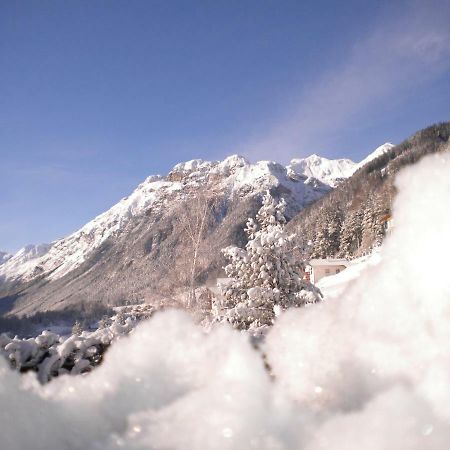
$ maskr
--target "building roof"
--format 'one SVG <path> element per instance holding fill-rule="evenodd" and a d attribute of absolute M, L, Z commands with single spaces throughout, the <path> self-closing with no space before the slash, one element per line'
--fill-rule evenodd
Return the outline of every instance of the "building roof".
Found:
<path fill-rule="evenodd" d="M 349 265 L 349 261 L 345 259 L 328 258 L 326 259 L 311 259 L 308 264 L 311 266 L 347 266 Z"/>

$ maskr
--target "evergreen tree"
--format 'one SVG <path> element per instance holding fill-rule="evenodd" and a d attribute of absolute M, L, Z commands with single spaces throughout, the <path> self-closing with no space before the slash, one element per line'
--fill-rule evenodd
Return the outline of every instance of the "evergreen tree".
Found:
<path fill-rule="evenodd" d="M 313 242 L 313 250 L 311 256 L 313 258 L 325 258 L 326 256 L 326 250 L 328 239 L 327 229 L 319 229 L 317 232 Z"/>
<path fill-rule="evenodd" d="M 374 215 L 373 226 L 374 246 L 378 246 L 382 243 L 385 233 L 384 225 L 383 220 L 388 213 L 388 208 L 384 204 L 382 196 L 376 196 L 374 203 Z"/>
<path fill-rule="evenodd" d="M 81 335 L 81 334 L 83 331 L 83 327 L 81 323 L 77 320 L 74 324 L 72 328 L 72 334 L 77 335 Z"/>
<path fill-rule="evenodd" d="M 316 235 L 313 241 L 313 245 L 312 258 L 323 258 L 335 256 L 339 250 L 342 221 L 342 214 L 340 210 L 336 209 L 332 206 L 328 206 L 321 209 L 319 218 L 315 224 L 317 230 Z"/>
<path fill-rule="evenodd" d="M 301 306 L 307 303 L 312 303 L 320 300 L 320 292 L 309 283 L 300 277 L 301 263 L 295 261 L 292 256 L 291 245 L 295 235 L 288 235 L 284 228 L 286 221 L 284 215 L 285 201 L 276 202 L 268 192 L 264 197 L 262 206 L 257 215 L 255 220 L 249 219 L 245 230 L 249 240 L 244 249 L 233 247 L 224 248 L 223 252 L 230 262 L 225 268 L 227 276 L 231 279 L 231 283 L 223 289 L 223 298 L 215 302 L 214 309 L 219 320 L 226 320 L 239 329 L 252 329 L 272 325 L 277 311 L 293 306 Z"/>
<path fill-rule="evenodd" d="M 342 225 L 342 212 L 338 209 L 331 209 L 326 213 L 327 227 L 327 231 L 328 239 L 326 249 L 326 256 L 335 256 L 339 250 L 340 242 L 340 236 Z"/>
<path fill-rule="evenodd" d="M 373 199 L 369 198 L 365 203 L 363 212 L 362 221 L 362 239 L 361 246 L 364 251 L 371 250 L 374 239 L 374 226 L 375 220 Z"/>
<path fill-rule="evenodd" d="M 362 234 L 362 222 L 363 216 L 362 212 L 358 209 L 359 210 L 352 211 L 348 214 L 343 222 L 342 227 L 340 239 L 339 256 L 342 257 L 348 258 L 355 255 L 361 244 Z"/>

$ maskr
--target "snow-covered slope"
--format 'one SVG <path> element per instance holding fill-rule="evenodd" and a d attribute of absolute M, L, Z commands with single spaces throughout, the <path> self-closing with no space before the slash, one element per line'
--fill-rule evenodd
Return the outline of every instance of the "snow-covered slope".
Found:
<path fill-rule="evenodd" d="M 262 161 L 252 164 L 240 156 L 234 155 L 222 161 L 212 161 L 194 160 L 176 165 L 166 177 L 158 176 L 150 176 L 130 195 L 68 237 L 54 242 L 51 246 L 26 247 L 0 267 L 0 280 L 20 280 L 27 281 L 39 275 L 46 275 L 48 279 L 58 279 L 81 265 L 95 249 L 99 248 L 108 238 L 123 232 L 132 218 L 141 215 L 151 209 L 153 213 L 164 210 L 184 200 L 200 187 L 207 188 L 211 193 L 226 194 L 230 198 L 251 196 L 273 188 L 282 189 L 290 207 L 295 212 L 319 198 L 329 191 L 330 187 L 313 178 L 292 176 L 292 171 L 286 167 L 274 162 Z"/>
<path fill-rule="evenodd" d="M 353 284 L 361 275 L 364 272 L 371 267 L 378 265 L 381 261 L 381 248 L 377 247 L 371 254 L 353 260 L 349 262 L 349 265 L 346 269 L 335 275 L 328 276 L 321 279 L 317 284 L 326 300 L 336 299 L 342 295 L 346 290 L 350 288 Z"/>
<path fill-rule="evenodd" d="M 0 251 L 0 265 L 1 265 L 7 261 L 12 257 L 12 255 L 6 252 Z"/>
<path fill-rule="evenodd" d="M 30 271 L 33 273 L 37 267 L 38 261 L 48 252 L 52 245 L 53 244 L 43 244 L 35 245 L 31 244 L 22 248 L 15 254 L 8 257 L 0 267 L 0 275 L 15 274 L 21 274 Z"/>
<path fill-rule="evenodd" d="M 97 249 L 108 239 L 125 232 L 127 226 L 134 217 L 143 215 L 146 211 L 161 212 L 183 201 L 200 188 L 206 188 L 214 195 L 227 195 L 229 199 L 250 197 L 269 189 L 279 189 L 287 199 L 289 209 L 294 213 L 323 196 L 341 180 L 349 177 L 362 164 L 391 149 L 393 144 L 383 144 L 359 164 L 347 159 L 331 160 L 315 155 L 302 159 L 293 159 L 288 167 L 271 161 L 262 161 L 252 164 L 240 155 L 233 155 L 222 161 L 206 161 L 197 159 L 175 165 L 167 176 L 152 175 L 139 185 L 134 192 L 69 236 L 49 244 L 25 247 L 12 257 L 4 260 L 0 267 L 0 282 L 15 280 L 29 281 L 38 276 L 44 276 L 51 280 L 59 279 L 81 265 Z"/>
<path fill-rule="evenodd" d="M 314 154 L 306 158 L 300 159 L 293 159 L 288 167 L 288 169 L 297 174 L 302 174 L 308 177 L 313 177 L 328 185 L 334 187 L 342 180 L 351 176 L 354 172 L 357 164 L 349 159 L 341 159 L 331 160 Z"/>
<path fill-rule="evenodd" d="M 358 169 L 362 167 L 371 161 L 388 152 L 392 149 L 395 145 L 391 143 L 385 143 L 377 148 L 365 158 L 355 166 L 355 171 Z"/>

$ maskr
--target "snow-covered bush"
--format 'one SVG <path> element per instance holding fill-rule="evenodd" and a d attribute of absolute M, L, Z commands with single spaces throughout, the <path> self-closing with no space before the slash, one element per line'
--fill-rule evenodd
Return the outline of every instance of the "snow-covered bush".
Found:
<path fill-rule="evenodd" d="M 213 310 L 218 320 L 224 320 L 230 322 L 235 328 L 253 330 L 272 325 L 277 312 L 292 307 L 297 307 L 320 300 L 320 292 L 312 285 L 300 277 L 301 263 L 292 257 L 292 241 L 296 235 L 289 235 L 285 230 L 286 220 L 284 216 L 285 206 L 284 198 L 278 204 L 267 191 L 255 220 L 250 218 L 247 223 L 246 231 L 248 239 L 245 249 L 234 247 L 228 247 L 223 250 L 225 256 L 230 259 L 230 263 L 225 268 L 226 274 L 232 280 L 223 290 L 222 295 L 215 302 Z"/>
<path fill-rule="evenodd" d="M 21 372 L 36 371 L 41 383 L 46 383 L 53 377 L 63 374 L 78 374 L 88 372 L 100 363 L 104 353 L 114 340 L 131 332 L 141 318 L 150 317 L 152 309 L 145 305 L 134 305 L 130 307 L 116 307 L 117 314 L 110 319 L 104 318 L 99 324 L 99 328 L 93 332 L 83 331 L 80 323 L 76 322 L 70 336 L 61 336 L 46 330 L 35 338 L 21 339 L 17 337 L 11 338 L 5 334 L 0 335 L 0 352 L 9 360 L 11 367 Z"/>

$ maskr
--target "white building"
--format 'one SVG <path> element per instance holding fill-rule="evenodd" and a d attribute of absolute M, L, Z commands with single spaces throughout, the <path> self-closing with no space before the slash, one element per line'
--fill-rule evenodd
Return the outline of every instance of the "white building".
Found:
<path fill-rule="evenodd" d="M 345 259 L 312 259 L 306 267 L 306 274 L 310 281 L 315 284 L 322 278 L 327 276 L 334 275 L 339 273 L 343 270 L 349 265 L 349 261 Z"/>

